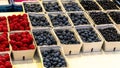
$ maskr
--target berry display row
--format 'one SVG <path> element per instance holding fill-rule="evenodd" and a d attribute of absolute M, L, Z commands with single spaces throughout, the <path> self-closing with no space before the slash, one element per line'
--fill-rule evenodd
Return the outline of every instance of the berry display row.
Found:
<path fill-rule="evenodd" d="M 39 2 L 41 1 L 31 2 L 33 1 L 29 2 L 23 2 L 23 5 L 17 5 L 13 4 L 7 5 L 1 5 L 0 8 L 0 12 L 24 12 L 25 10 L 26 14 L 28 12 L 59 12 L 66 11 L 64 12 L 77 11 L 83 11 L 84 9 L 88 11 L 97 10 L 103 10 L 101 9 L 108 10 L 117 10 L 119 9 L 117 5 L 113 2 L 109 0 L 105 0 L 105 1 L 103 0 L 99 1 L 99 0 L 95 2 L 96 1 L 89 1 L 91 0 L 87 1 L 86 0 L 78 1 L 81 3 L 77 3 L 79 2 L 75 0 L 76 1 L 45 1 Z"/>

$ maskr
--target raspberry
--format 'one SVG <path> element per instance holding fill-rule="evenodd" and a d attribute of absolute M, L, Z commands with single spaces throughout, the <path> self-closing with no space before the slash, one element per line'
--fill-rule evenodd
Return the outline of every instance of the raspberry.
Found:
<path fill-rule="evenodd" d="M 16 15 L 8 16 L 8 20 L 10 24 L 10 30 L 26 30 L 30 30 L 30 29 L 29 22 L 27 18 L 27 14 L 22 14 L 24 15 Z M 29 28 L 29 29 L 28 29 L 28 28 Z"/>
<path fill-rule="evenodd" d="M 12 49 L 15 50 L 23 50 L 34 49 L 35 47 L 33 44 L 33 39 L 32 35 L 28 32 L 27 31 L 25 32 L 21 32 L 17 33 L 17 32 L 13 34 L 10 35 L 10 44 L 12 45 Z"/>

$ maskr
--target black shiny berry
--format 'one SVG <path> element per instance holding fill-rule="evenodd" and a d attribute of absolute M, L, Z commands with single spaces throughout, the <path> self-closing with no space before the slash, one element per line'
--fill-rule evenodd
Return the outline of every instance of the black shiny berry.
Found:
<path fill-rule="evenodd" d="M 93 20 L 95 23 L 95 24 L 99 25 L 104 24 L 112 24 L 111 20 L 110 19 L 107 14 L 108 13 L 100 12 L 90 12 L 90 15 Z"/>
<path fill-rule="evenodd" d="M 109 14 L 111 18 L 116 22 L 114 23 L 120 24 L 120 12 L 118 12 L 112 11 L 114 12 L 110 12 Z"/>
<path fill-rule="evenodd" d="M 99 6 L 93 1 L 87 0 L 81 0 L 83 1 L 80 0 L 80 4 L 82 5 L 84 9 L 89 11 L 90 10 L 100 10 Z"/>
<path fill-rule="evenodd" d="M 103 9 L 107 10 L 111 10 L 118 9 L 116 4 L 113 2 L 109 0 L 98 0 L 97 2 L 101 5 Z"/>
<path fill-rule="evenodd" d="M 117 30 L 115 28 L 111 27 L 103 29 L 99 29 L 99 30 L 107 42 L 108 41 L 120 41 L 120 34 L 118 34 Z"/>

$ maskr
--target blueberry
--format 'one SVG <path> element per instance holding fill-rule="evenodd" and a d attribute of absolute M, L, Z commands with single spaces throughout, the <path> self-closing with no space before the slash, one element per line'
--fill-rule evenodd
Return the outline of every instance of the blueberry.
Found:
<path fill-rule="evenodd" d="M 77 3 L 71 1 L 67 3 L 63 3 L 64 8 L 65 6 L 66 11 L 81 11 L 81 9 Z"/>
<path fill-rule="evenodd" d="M 77 29 L 77 31 L 79 34 L 81 38 L 84 42 L 97 42 L 101 40 L 99 38 L 95 31 L 91 28 L 85 28 L 83 29 Z"/>
<path fill-rule="evenodd" d="M 120 41 L 120 34 L 118 34 L 117 30 L 113 27 L 108 27 L 110 28 L 100 29 L 99 30 L 107 42 L 108 41 Z"/>
<path fill-rule="evenodd" d="M 95 23 L 96 24 L 98 25 L 103 24 L 112 24 L 111 20 L 110 19 L 107 14 L 108 13 L 100 12 L 90 12 L 90 15 L 93 20 Z"/>
<path fill-rule="evenodd" d="M 77 41 L 77 39 L 75 37 L 73 32 L 68 30 L 55 30 L 56 35 L 57 35 L 60 40 L 61 43 L 64 44 L 79 44 L 81 42 Z"/>
<path fill-rule="evenodd" d="M 89 24 L 89 22 L 84 15 L 85 14 L 79 13 L 70 13 L 69 15 L 75 26 L 80 25 Z"/>
<path fill-rule="evenodd" d="M 35 39 L 38 46 L 49 45 L 56 45 L 57 43 L 55 39 L 52 34 L 48 31 L 44 31 L 38 30 L 40 31 L 33 31 L 33 34 Z"/>
<path fill-rule="evenodd" d="M 118 24 L 120 24 L 120 12 L 113 12 L 115 11 L 109 13 L 109 14 L 114 21 Z"/>
<path fill-rule="evenodd" d="M 54 27 L 63 26 L 70 26 L 69 21 L 68 23 L 68 19 L 65 15 L 59 14 L 55 14 L 57 15 L 49 15 L 49 16 Z"/>
<path fill-rule="evenodd" d="M 42 8 L 40 4 L 35 3 L 31 3 L 27 2 L 29 3 L 23 3 L 25 11 L 26 12 L 42 12 Z"/>
<path fill-rule="evenodd" d="M 107 10 L 111 10 L 118 9 L 116 4 L 113 2 L 109 0 L 102 0 L 100 1 L 101 0 L 97 1 L 102 7 L 103 9 Z"/>
<path fill-rule="evenodd" d="M 42 52 L 43 62 L 45 67 L 48 68 L 62 67 L 66 67 L 67 65 L 66 61 L 65 60 L 60 51 L 61 50 L 49 49 L 51 50 L 40 51 Z"/>
<path fill-rule="evenodd" d="M 45 16 L 35 16 L 29 15 L 30 20 L 32 25 L 32 26 L 36 27 L 35 26 L 48 27 L 50 26 L 48 21 Z"/>
<path fill-rule="evenodd" d="M 62 11 L 61 8 L 61 6 L 57 3 L 59 2 L 49 2 L 47 3 L 43 3 L 43 5 L 46 11 L 49 12 L 53 12 Z"/>
<path fill-rule="evenodd" d="M 83 1 L 80 0 L 81 5 L 85 8 L 84 9 L 89 11 L 90 10 L 100 10 L 99 6 L 93 1 L 87 0 L 81 0 Z"/>

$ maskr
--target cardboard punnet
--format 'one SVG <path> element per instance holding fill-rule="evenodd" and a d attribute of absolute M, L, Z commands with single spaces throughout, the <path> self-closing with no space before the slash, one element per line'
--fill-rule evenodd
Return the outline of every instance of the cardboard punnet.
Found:
<path fill-rule="evenodd" d="M 58 40 L 60 46 L 63 47 L 64 52 L 66 55 L 73 54 L 79 54 L 82 46 L 82 41 L 78 36 L 76 33 L 74 28 L 70 28 L 56 29 L 55 27 L 54 32 L 54 34 Z M 61 43 L 59 38 L 57 36 L 55 32 L 57 30 L 68 30 L 74 33 L 74 36 L 76 40 L 80 42 L 79 44 L 63 44 Z"/>
<path fill-rule="evenodd" d="M 22 50 L 13 50 L 13 48 L 12 51 L 14 60 L 29 60 L 33 59 L 34 54 L 36 49 L 36 46 L 33 40 L 33 45 L 35 45 L 35 49 Z M 18 33 L 25 32 L 27 31 L 13 31 L 15 32 L 10 32 L 9 35 L 10 38 L 10 34 Z M 29 31 L 26 32 L 28 32 L 32 35 L 33 34 Z M 9 37 L 9 42 L 11 40 Z M 12 48 L 12 46 L 10 43 L 11 47 Z"/>
<path fill-rule="evenodd" d="M 42 62 L 42 67 L 45 68 L 47 67 L 44 66 L 43 59 L 44 61 L 42 54 L 43 51 L 52 49 L 56 50 L 60 50 L 61 54 L 64 58 L 67 65 L 67 67 L 53 67 L 56 68 L 69 68 L 69 65 L 68 60 L 65 55 L 62 47 L 54 45 L 55 46 L 50 46 L 38 47 L 37 50 L 39 54 L 40 59 Z"/>
<path fill-rule="evenodd" d="M 114 25 L 98 25 L 100 26 L 96 26 L 97 31 L 101 34 L 100 35 L 104 40 L 105 41 L 103 47 L 104 51 L 116 51 L 120 50 L 120 41 L 106 41 L 105 39 L 99 30 L 99 29 L 103 29 L 111 27 L 115 28 L 117 31 L 119 35 L 120 33 L 120 32 L 118 28 Z"/>
<path fill-rule="evenodd" d="M 54 34 L 52 29 L 33 29 L 32 32 L 42 31 L 46 31 L 52 34 L 52 35 L 57 43 L 56 45 L 58 45 L 58 40 Z M 54 46 L 52 45 L 43 45 L 41 46 L 37 45 L 36 41 L 35 44 L 39 47 L 48 46 Z M 33 34 L 32 33 L 34 40 L 35 42 L 36 40 L 35 39 Z"/>
<path fill-rule="evenodd" d="M 85 42 L 82 40 L 83 44 L 82 49 L 83 52 L 97 52 L 101 51 L 103 43 L 103 42 L 102 38 L 101 38 L 96 30 L 93 26 L 87 25 L 86 26 L 74 27 L 76 28 L 76 32 L 79 36 L 79 38 L 83 39 L 81 37 L 77 31 L 77 29 L 88 29 L 92 28 L 95 32 L 100 40 L 101 41 L 95 42 Z"/>

